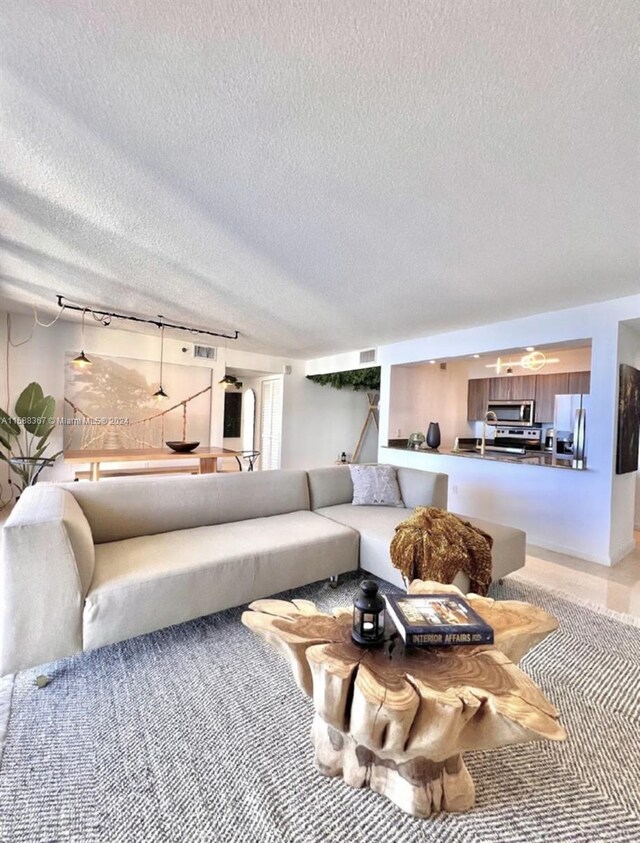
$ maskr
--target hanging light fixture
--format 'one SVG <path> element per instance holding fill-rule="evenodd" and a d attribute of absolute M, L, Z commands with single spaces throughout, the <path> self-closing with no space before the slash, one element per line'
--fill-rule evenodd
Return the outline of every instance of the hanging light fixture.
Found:
<path fill-rule="evenodd" d="M 85 337 L 85 315 L 88 308 L 84 308 L 82 312 L 81 333 L 82 331 L 81 342 L 81 347 L 82 349 L 80 354 L 72 360 L 72 365 L 77 369 L 82 370 L 91 367 L 92 363 L 85 355 L 84 351 Z"/>
<path fill-rule="evenodd" d="M 499 356 L 494 364 L 486 364 L 486 368 L 495 368 L 497 374 L 500 374 L 502 368 L 506 367 L 506 374 L 512 374 L 514 365 L 530 371 L 535 372 L 539 371 L 550 363 L 559 363 L 560 359 L 556 357 L 547 357 L 542 351 L 534 351 L 525 355 L 519 360 L 512 361 L 511 356 L 507 364 Z"/>
<path fill-rule="evenodd" d="M 243 384 L 234 375 L 226 374 L 218 383 L 223 386 L 224 390 L 234 385 L 237 389 L 241 389 Z"/>
<path fill-rule="evenodd" d="M 159 387 L 153 395 L 153 396 L 157 401 L 161 401 L 164 399 L 169 397 L 165 392 L 162 385 L 163 369 L 163 355 L 164 333 L 164 326 L 162 323 L 160 327 L 161 333 L 161 341 L 160 364 L 160 368 Z"/>
<path fill-rule="evenodd" d="M 539 371 L 549 362 L 558 362 L 556 358 L 546 358 L 543 352 L 532 349 L 530 352 L 522 357 L 521 362 L 522 367 L 531 371 Z"/>

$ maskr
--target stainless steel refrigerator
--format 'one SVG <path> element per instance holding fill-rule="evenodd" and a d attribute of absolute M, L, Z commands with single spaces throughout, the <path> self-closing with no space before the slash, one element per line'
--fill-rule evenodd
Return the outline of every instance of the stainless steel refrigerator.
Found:
<path fill-rule="evenodd" d="M 560 394 L 555 396 L 554 427 L 555 433 L 553 457 L 555 461 L 561 462 L 565 461 L 570 462 L 574 468 L 586 468 L 586 422 L 590 395 L 586 394 Z"/>

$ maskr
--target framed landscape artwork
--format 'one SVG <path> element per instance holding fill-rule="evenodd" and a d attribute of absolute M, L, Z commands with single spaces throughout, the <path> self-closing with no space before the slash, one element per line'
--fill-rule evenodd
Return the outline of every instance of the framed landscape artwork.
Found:
<path fill-rule="evenodd" d="M 640 370 L 626 364 L 620 364 L 620 373 L 618 409 L 618 432 L 616 462 L 616 474 L 622 474 L 638 470 L 640 431 Z"/>
<path fill-rule="evenodd" d="M 71 363 L 75 353 L 66 353 L 65 358 L 64 449 L 85 450 L 163 448 L 167 440 L 185 440 L 198 441 L 205 447 L 209 445 L 211 412 L 212 372 L 210 368 L 165 363 L 163 369 L 163 387 L 168 397 L 159 402 L 153 395 L 159 385 L 159 362 L 90 354 L 92 366 L 78 371 Z"/>

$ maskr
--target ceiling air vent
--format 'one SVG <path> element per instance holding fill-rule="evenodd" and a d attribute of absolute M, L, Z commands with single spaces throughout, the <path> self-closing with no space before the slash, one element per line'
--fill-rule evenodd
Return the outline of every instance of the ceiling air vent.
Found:
<path fill-rule="evenodd" d="M 203 345 L 194 344 L 193 353 L 194 358 L 208 359 L 213 361 L 217 360 L 217 348 L 209 346 Z"/>
<path fill-rule="evenodd" d="M 361 351 L 359 356 L 359 360 L 360 364 L 371 363 L 375 362 L 376 358 L 376 349 L 371 349 L 369 350 Z"/>

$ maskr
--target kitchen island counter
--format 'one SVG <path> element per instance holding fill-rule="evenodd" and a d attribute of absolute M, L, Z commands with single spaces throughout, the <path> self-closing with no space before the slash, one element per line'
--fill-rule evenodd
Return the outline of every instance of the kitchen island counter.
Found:
<path fill-rule="evenodd" d="M 556 459 L 551 452 L 529 452 L 523 455 L 495 452 L 486 452 L 484 456 L 478 452 L 470 451 L 456 451 L 450 448 L 441 448 L 436 451 L 425 449 L 410 449 L 405 446 L 392 444 L 381 447 L 386 450 L 401 451 L 406 453 L 429 454 L 433 456 L 451 456 L 474 460 L 490 462 L 502 462 L 549 467 L 557 469 L 576 471 L 584 471 L 586 468 L 578 468 L 573 466 L 571 460 Z"/>

